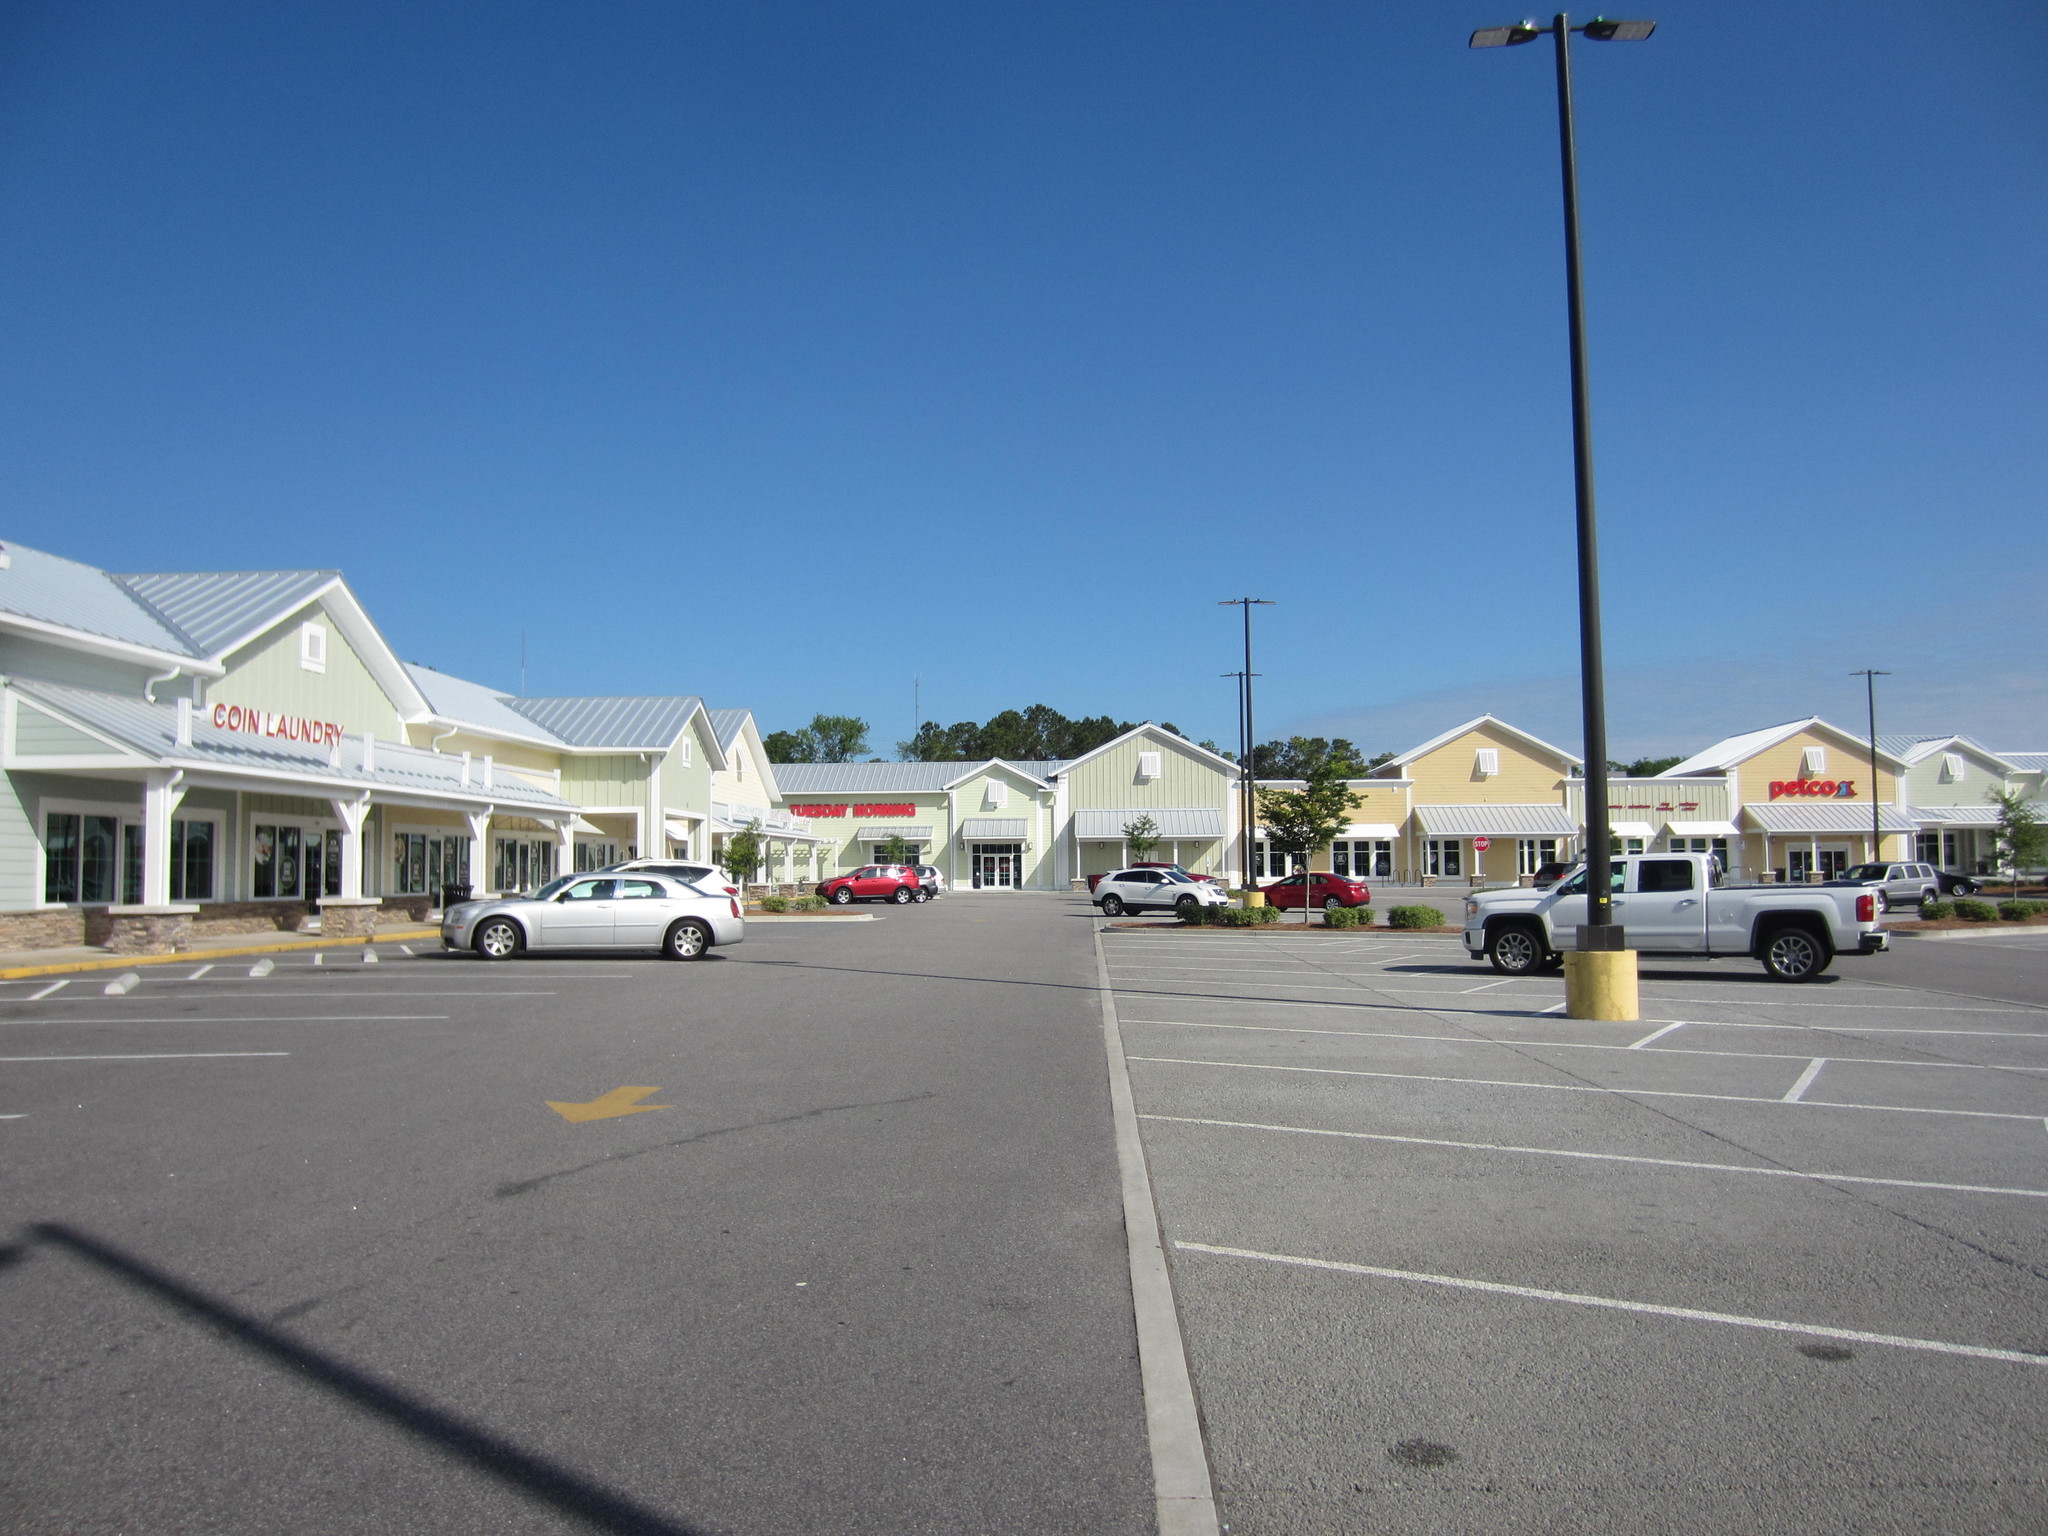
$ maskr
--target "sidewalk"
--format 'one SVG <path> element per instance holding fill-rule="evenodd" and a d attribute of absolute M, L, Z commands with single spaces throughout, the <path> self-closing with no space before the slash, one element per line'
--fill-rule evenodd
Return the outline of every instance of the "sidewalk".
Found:
<path fill-rule="evenodd" d="M 363 945 L 362 937 L 325 939 L 318 935 L 278 933 L 274 936 L 259 934 L 213 935 L 193 938 L 190 948 L 167 955 L 120 956 L 94 945 L 0 952 L 0 980 L 25 978 L 44 975 L 198 962 L 242 956 Z M 407 923 L 376 934 L 374 943 L 439 942 L 438 926 Z"/>

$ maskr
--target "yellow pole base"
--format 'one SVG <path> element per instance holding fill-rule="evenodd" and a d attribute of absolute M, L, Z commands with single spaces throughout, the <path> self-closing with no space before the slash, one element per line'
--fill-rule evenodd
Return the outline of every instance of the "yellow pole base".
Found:
<path fill-rule="evenodd" d="M 1634 1021 L 1640 1019 L 1637 955 L 1632 951 L 1567 952 L 1564 957 L 1567 1018 L 1610 1021 Z"/>
<path fill-rule="evenodd" d="M 1262 907 L 1267 904 L 1265 896 L 1262 892 L 1247 890 L 1243 899 L 1245 908 L 1250 909 Z"/>

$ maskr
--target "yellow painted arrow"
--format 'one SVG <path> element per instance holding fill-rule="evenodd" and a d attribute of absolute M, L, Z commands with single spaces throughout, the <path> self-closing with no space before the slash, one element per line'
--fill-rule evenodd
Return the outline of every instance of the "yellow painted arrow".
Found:
<path fill-rule="evenodd" d="M 645 1104 L 635 1102 L 661 1089 L 651 1086 L 622 1086 L 587 1102 L 565 1102 L 547 1101 L 547 1106 L 572 1123 L 591 1121 L 665 1109 L 673 1106 Z"/>

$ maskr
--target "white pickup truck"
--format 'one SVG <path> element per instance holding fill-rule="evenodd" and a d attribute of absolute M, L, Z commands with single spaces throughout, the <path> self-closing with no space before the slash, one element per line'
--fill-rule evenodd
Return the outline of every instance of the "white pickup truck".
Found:
<path fill-rule="evenodd" d="M 1872 891 L 1828 886 L 1729 885 L 1723 882 L 1719 862 L 1709 854 L 1616 855 L 1611 863 L 1614 921 L 1624 929 L 1626 948 L 1648 954 L 1678 956 L 1751 955 L 1775 980 L 1807 982 L 1824 972 L 1837 954 L 1871 954 L 1885 950 L 1888 936 L 1878 927 L 1878 899 Z M 1577 928 L 1588 921 L 1587 872 L 1582 865 L 1548 890 L 1513 888 L 1477 892 L 1465 902 L 1463 941 L 1473 959 L 1486 958 L 1499 973 L 1517 975 L 1562 965 L 1562 953 L 1576 946 Z"/>

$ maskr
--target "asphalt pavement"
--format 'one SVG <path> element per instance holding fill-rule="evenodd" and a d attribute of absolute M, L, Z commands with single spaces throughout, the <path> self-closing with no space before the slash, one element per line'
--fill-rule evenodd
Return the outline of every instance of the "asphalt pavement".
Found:
<path fill-rule="evenodd" d="M 1558 978 L 1504 979 L 1469 961 L 1453 937 L 1120 930 L 1101 935 L 1204 1421 L 1220 1514 L 1236 1536 L 1330 1533 L 1708 1533 L 2037 1532 L 2048 1528 L 2048 1024 L 2038 943 L 1899 941 L 1896 954 L 1845 961 L 1812 986 L 1770 984 L 1751 961 L 1645 961 L 1640 1024 L 1567 1021 Z"/>
<path fill-rule="evenodd" d="M 107 996 L 108 973 L 0 985 L 0 1442 L 0 1526 L 11 1532 L 1140 1532 L 1152 1529 L 1151 1487 L 1089 911 L 1071 899 L 997 897 L 885 911 L 875 923 L 757 924 L 747 944 L 688 965 L 638 955 L 492 963 L 380 945 L 373 965 L 357 950 L 141 969 L 131 990 Z"/>

